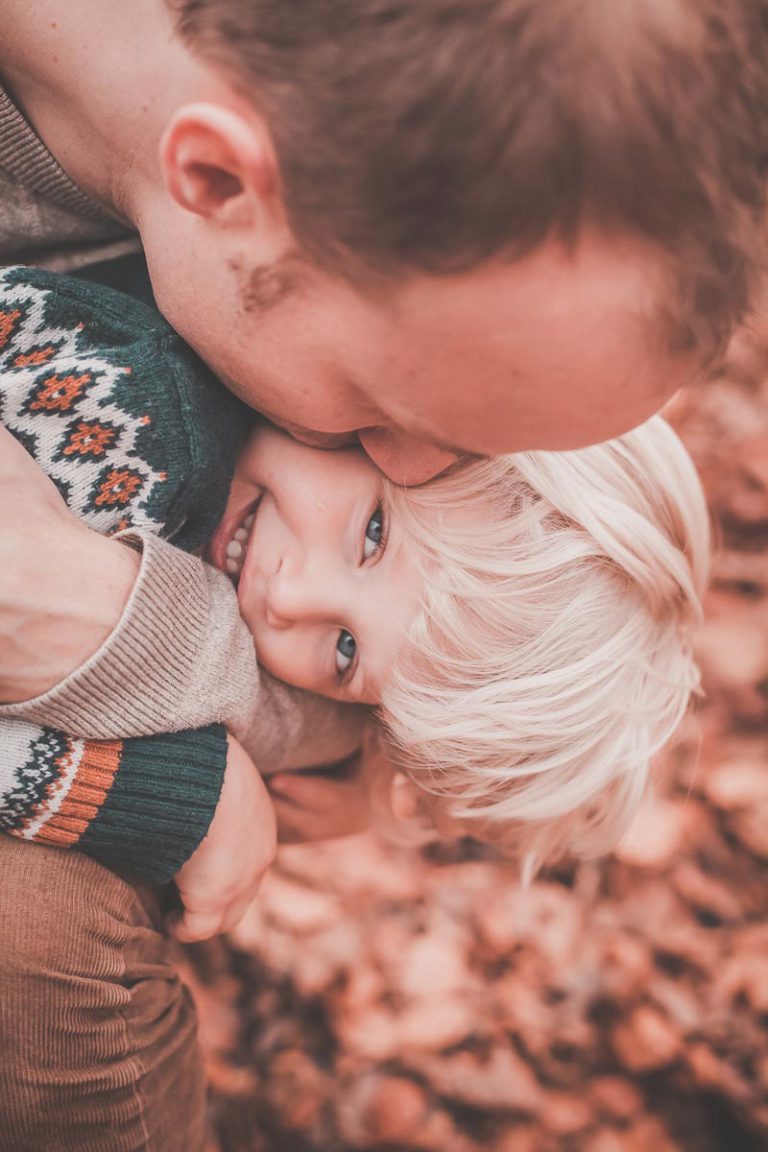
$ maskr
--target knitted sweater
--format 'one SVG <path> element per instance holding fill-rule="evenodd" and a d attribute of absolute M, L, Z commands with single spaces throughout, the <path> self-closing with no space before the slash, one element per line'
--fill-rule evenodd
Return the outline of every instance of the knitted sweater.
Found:
<path fill-rule="evenodd" d="M 72 512 L 100 533 L 121 534 L 137 546 L 171 535 L 179 547 L 196 549 L 211 535 L 225 504 L 238 443 L 249 419 L 246 409 L 216 382 L 155 311 L 127 297 L 64 276 L 23 268 L 0 271 L 0 418 L 58 486 Z M 218 799 L 226 758 L 226 732 L 222 724 L 165 736 L 98 742 L 11 717 L 36 711 L 29 704 L 2 708 L 2 760 L 0 764 L 0 827 L 20 837 L 74 847 L 153 880 L 169 879 L 204 836 Z M 172 549 L 160 545 L 158 555 L 177 598 L 185 596 L 185 578 L 229 603 L 230 633 L 221 644 L 214 685 L 194 661 L 205 649 L 206 618 L 185 621 L 183 609 L 171 615 L 172 626 L 194 625 L 186 632 L 189 712 L 228 722 L 245 735 L 257 697 L 258 677 L 252 643 L 237 614 L 234 592 L 226 578 L 186 555 L 180 571 Z M 137 677 L 144 679 L 142 697 L 157 675 L 168 673 L 160 662 L 124 668 L 116 691 L 129 694 Z M 186 711 L 182 699 L 173 718 L 146 716 L 147 728 L 171 726 Z M 150 660 L 157 637 L 143 641 Z M 227 691 L 229 670 L 237 677 L 235 691 Z M 87 676 L 81 707 L 88 709 Z"/>
<path fill-rule="evenodd" d="M 342 760 L 359 746 L 365 711 L 322 700 L 261 674 L 256 708 L 250 639 L 244 648 L 243 631 L 231 585 L 223 577 L 153 534 L 155 528 L 139 530 L 143 551 L 140 576 L 118 626 L 100 651 L 52 691 L 23 705 L 0 707 L 0 810 L 19 836 L 72 845 L 149 880 L 161 881 L 173 874 L 197 847 L 215 808 L 223 762 L 223 732 L 208 730 L 209 721 L 223 718 L 261 765 L 274 770 Z M 0 264 L 16 258 L 50 268 L 73 268 L 140 247 L 137 238 L 92 201 L 69 179 L 0 87 Z M 153 739 L 117 739 L 109 748 L 93 741 L 161 732 L 171 727 L 183 731 Z M 44 758 L 49 766 L 23 771 L 37 739 L 36 762 Z M 54 729 L 81 734 L 79 740 L 54 733 Z M 6 723 L 10 716 L 23 718 L 27 726 Z"/>
<path fill-rule="evenodd" d="M 4 90 L 0 86 L 0 263 L 18 263 L 33 264 L 55 270 L 70 270 L 96 261 L 108 259 L 139 248 L 138 237 L 119 221 L 109 215 L 69 179 Z"/>

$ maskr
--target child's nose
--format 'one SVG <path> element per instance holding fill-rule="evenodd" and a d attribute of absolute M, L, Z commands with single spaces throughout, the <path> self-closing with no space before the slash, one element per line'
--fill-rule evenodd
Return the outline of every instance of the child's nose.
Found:
<path fill-rule="evenodd" d="M 320 572 L 294 561 L 282 560 L 268 586 L 266 609 L 267 624 L 276 628 L 286 628 L 292 625 L 324 617 L 330 610 L 327 582 Z"/>
<path fill-rule="evenodd" d="M 275 628 L 284 628 L 295 622 L 301 614 L 303 599 L 301 578 L 295 572 L 291 573 L 284 560 L 281 560 L 276 571 L 272 577 L 267 588 L 266 609 L 267 624 Z"/>

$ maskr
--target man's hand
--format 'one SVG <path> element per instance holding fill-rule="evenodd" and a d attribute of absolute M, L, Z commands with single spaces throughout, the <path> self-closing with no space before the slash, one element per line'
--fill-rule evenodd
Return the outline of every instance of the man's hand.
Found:
<path fill-rule="evenodd" d="M 0 426 L 0 654 L 0 703 L 17 703 L 44 693 L 73 671 L 100 647 L 118 622 L 139 570 L 141 558 L 133 551 L 86 528 L 70 514 L 57 489 L 20 444 Z"/>
<path fill-rule="evenodd" d="M 231 929 L 239 922 L 256 893 L 263 876 L 273 862 L 276 849 L 276 824 L 274 808 L 264 783 L 250 758 L 237 741 L 230 736 L 226 768 L 221 796 L 206 838 L 175 878 L 184 909 L 182 917 L 172 928 L 175 935 L 184 942 L 201 940 Z"/>
<path fill-rule="evenodd" d="M 274 802 L 278 825 L 278 835 L 280 843 L 296 843 L 341 837 L 367 830 L 371 823 L 369 786 L 362 769 L 362 753 L 358 752 L 335 764 L 294 771 L 283 771 L 266 777 L 266 783 Z"/>

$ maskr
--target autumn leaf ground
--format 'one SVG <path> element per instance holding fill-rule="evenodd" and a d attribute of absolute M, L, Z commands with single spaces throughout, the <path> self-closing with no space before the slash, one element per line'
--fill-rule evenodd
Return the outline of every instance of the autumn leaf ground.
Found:
<path fill-rule="evenodd" d="M 753 1152 L 768 1147 L 768 547 L 768 393 L 761 360 L 746 346 L 730 379 L 702 386 L 671 412 L 699 464 L 717 527 L 718 547 L 700 651 L 707 694 L 657 773 L 656 794 L 620 850 L 604 864 L 560 867 L 526 891 L 484 851 L 469 844 L 410 853 L 368 836 L 333 845 L 285 849 L 243 925 L 229 938 L 186 949 L 179 961 L 197 1000 L 211 1088 L 211 1118 L 221 1152 L 722 1152 Z"/>

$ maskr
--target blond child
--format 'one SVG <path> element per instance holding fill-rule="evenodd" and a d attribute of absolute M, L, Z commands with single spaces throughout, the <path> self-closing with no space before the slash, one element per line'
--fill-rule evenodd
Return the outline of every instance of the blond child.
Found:
<path fill-rule="evenodd" d="M 398 488 L 381 475 L 358 448 L 331 453 L 304 446 L 269 425 L 257 425 L 240 453 L 226 511 L 208 552 L 213 563 L 230 573 L 262 667 L 289 682 L 335 699 L 374 706 L 379 746 L 414 786 L 420 814 L 442 830 L 463 831 L 532 861 L 566 851 L 597 856 L 618 842 L 643 793 L 653 757 L 673 734 L 699 681 L 691 647 L 708 565 L 708 518 L 697 474 L 680 439 L 660 416 L 618 439 L 571 453 L 538 452 L 460 461 L 441 477 L 414 489 Z"/>

